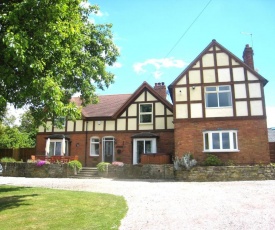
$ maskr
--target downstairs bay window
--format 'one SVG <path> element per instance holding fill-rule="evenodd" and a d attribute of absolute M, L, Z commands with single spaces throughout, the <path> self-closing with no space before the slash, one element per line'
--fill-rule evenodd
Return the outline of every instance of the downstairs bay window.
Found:
<path fill-rule="evenodd" d="M 204 147 L 204 152 L 235 152 L 240 150 L 238 150 L 237 131 L 235 130 L 221 130 L 217 131 L 204 131 L 203 133 Z"/>

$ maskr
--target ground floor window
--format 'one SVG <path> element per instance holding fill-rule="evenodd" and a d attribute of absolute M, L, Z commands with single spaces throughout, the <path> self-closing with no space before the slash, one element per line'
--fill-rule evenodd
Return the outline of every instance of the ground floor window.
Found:
<path fill-rule="evenodd" d="M 156 143 L 156 138 L 136 138 L 135 140 L 134 138 L 133 155 L 133 164 L 137 164 L 141 162 L 140 161 L 141 154 L 147 154 L 156 153 L 156 148 L 157 150 Z"/>
<path fill-rule="evenodd" d="M 204 146 L 204 152 L 227 152 L 238 151 L 237 131 L 235 130 L 222 130 L 220 131 L 205 131 L 203 132 Z"/>
<path fill-rule="evenodd" d="M 67 140 L 63 141 L 62 139 L 55 140 L 51 139 L 50 141 L 49 150 L 49 156 L 55 156 L 68 155 L 68 142 Z M 64 142 L 65 144 L 65 147 L 63 147 L 63 146 Z"/>
<path fill-rule="evenodd" d="M 100 139 L 97 137 L 91 137 L 90 142 L 90 156 L 99 156 L 99 151 Z"/>

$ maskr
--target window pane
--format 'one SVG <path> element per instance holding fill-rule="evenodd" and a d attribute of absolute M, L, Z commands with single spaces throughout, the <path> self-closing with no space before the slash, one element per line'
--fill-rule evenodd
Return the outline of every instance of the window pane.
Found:
<path fill-rule="evenodd" d="M 218 107 L 218 104 L 217 93 L 207 93 L 206 96 L 206 107 Z"/>
<path fill-rule="evenodd" d="M 94 155 L 99 155 L 99 144 L 98 143 L 94 143 L 92 144 L 91 145 L 91 154 Z"/>
<path fill-rule="evenodd" d="M 220 149 L 220 144 L 219 133 L 213 133 L 212 135 L 213 149 Z"/>
<path fill-rule="evenodd" d="M 206 87 L 206 91 L 216 91 L 216 87 Z"/>
<path fill-rule="evenodd" d="M 219 89 L 221 91 L 225 91 L 226 89 L 226 91 L 230 90 L 230 87 L 228 86 L 220 86 Z"/>
<path fill-rule="evenodd" d="M 95 143 L 99 143 L 99 139 L 97 138 L 92 138 L 92 142 Z"/>
<path fill-rule="evenodd" d="M 151 153 L 152 151 L 152 142 L 150 141 L 145 141 L 145 153 Z"/>
<path fill-rule="evenodd" d="M 230 92 L 225 92 L 227 93 L 219 93 L 219 105 L 220 107 L 227 106 L 231 106 L 231 99 Z"/>
<path fill-rule="evenodd" d="M 152 105 L 150 104 L 142 104 L 144 105 L 140 105 L 140 112 L 152 112 Z"/>
<path fill-rule="evenodd" d="M 55 151 L 55 155 L 60 156 L 61 154 L 61 142 L 56 142 Z"/>
<path fill-rule="evenodd" d="M 143 114 L 145 115 L 140 115 L 140 122 L 143 123 L 151 123 L 152 121 L 152 115 L 150 114 Z"/>
<path fill-rule="evenodd" d="M 205 136 L 205 150 L 209 150 L 209 140 L 208 133 L 205 133 L 204 138 Z"/>
<path fill-rule="evenodd" d="M 226 149 L 230 149 L 230 148 L 229 133 L 222 133 L 222 145 L 223 147 L 221 148 Z"/>
<path fill-rule="evenodd" d="M 56 155 L 54 153 L 55 142 L 50 142 L 49 155 L 50 156 Z"/>
<path fill-rule="evenodd" d="M 236 133 L 233 133 L 233 141 L 234 149 L 237 149 L 237 142 L 236 137 Z"/>

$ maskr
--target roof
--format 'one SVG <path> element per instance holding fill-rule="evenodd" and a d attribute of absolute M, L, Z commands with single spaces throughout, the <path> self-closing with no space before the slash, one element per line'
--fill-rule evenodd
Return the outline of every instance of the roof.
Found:
<path fill-rule="evenodd" d="M 132 103 L 137 99 L 140 94 L 146 90 L 149 92 L 156 98 L 161 102 L 172 112 L 173 112 L 173 107 L 172 105 L 169 101 L 165 99 L 145 81 L 144 81 L 142 85 L 135 91 L 127 101 L 114 115 L 114 117 L 116 117 L 123 113 L 124 110 Z"/>
<path fill-rule="evenodd" d="M 275 142 L 275 128 L 268 128 L 268 142 Z"/>
<path fill-rule="evenodd" d="M 141 133 L 140 133 L 132 135 L 132 138 L 157 138 L 160 136 L 158 135 L 153 133 L 147 132 L 143 132 Z"/>
<path fill-rule="evenodd" d="M 132 94 L 117 94 L 115 95 L 104 95 L 98 96 L 98 103 L 96 104 L 90 104 L 86 106 L 82 109 L 82 115 L 85 117 L 93 118 L 100 117 L 112 117 L 117 110 L 128 100 L 131 95 Z M 76 103 L 76 105 L 80 106 L 81 104 L 81 100 L 79 97 L 75 97 L 70 100 Z"/>
<path fill-rule="evenodd" d="M 171 103 L 165 99 L 153 88 L 146 82 L 143 82 L 141 86 L 132 94 L 122 94 L 108 95 L 104 95 L 98 96 L 98 104 L 90 104 L 82 108 L 82 116 L 88 119 L 101 118 L 111 118 L 113 119 L 121 115 L 125 110 L 130 105 L 139 97 L 142 92 L 147 91 L 149 92 L 162 103 L 173 113 L 173 108 Z M 77 106 L 81 106 L 81 101 L 80 97 L 73 97 L 70 102 L 74 102 Z"/>
<path fill-rule="evenodd" d="M 177 84 L 177 83 L 186 73 L 187 72 L 201 59 L 201 57 L 207 53 L 211 47 L 215 46 L 219 47 L 222 51 L 226 53 L 240 63 L 243 67 L 247 69 L 260 79 L 263 83 L 264 87 L 268 82 L 268 80 L 267 80 L 258 73 L 256 71 L 246 64 L 240 59 L 235 55 L 228 50 L 220 44 L 214 39 L 213 39 L 207 47 L 194 59 L 180 75 L 168 86 L 169 92 L 171 96 L 172 101 L 173 101 L 172 94 L 173 96 L 172 90 L 173 86 Z"/>

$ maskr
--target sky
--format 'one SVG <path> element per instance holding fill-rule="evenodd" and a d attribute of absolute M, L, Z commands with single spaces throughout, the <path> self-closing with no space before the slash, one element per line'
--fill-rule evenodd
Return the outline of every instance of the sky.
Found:
<path fill-rule="evenodd" d="M 170 85 L 173 81 L 204 49 L 214 38 L 219 43 L 242 60 L 243 51 L 246 44 L 252 45 L 254 52 L 254 65 L 259 74 L 269 81 L 265 88 L 265 96 L 268 127 L 275 127 L 275 99 L 274 95 L 275 85 L 275 73 L 274 69 L 275 53 L 275 0 L 196 0 L 192 1 L 186 0 L 138 0 L 134 1 L 124 0 L 101 0 L 93 1 L 89 0 L 90 4 L 99 6 L 100 10 L 97 15 L 92 15 L 90 20 L 97 24 L 111 23 L 114 40 L 120 51 L 120 55 L 115 65 L 107 69 L 115 74 L 115 83 L 103 91 L 98 91 L 98 95 L 132 93 L 146 80 L 151 86 L 158 82 L 164 82 L 166 86 Z"/>

